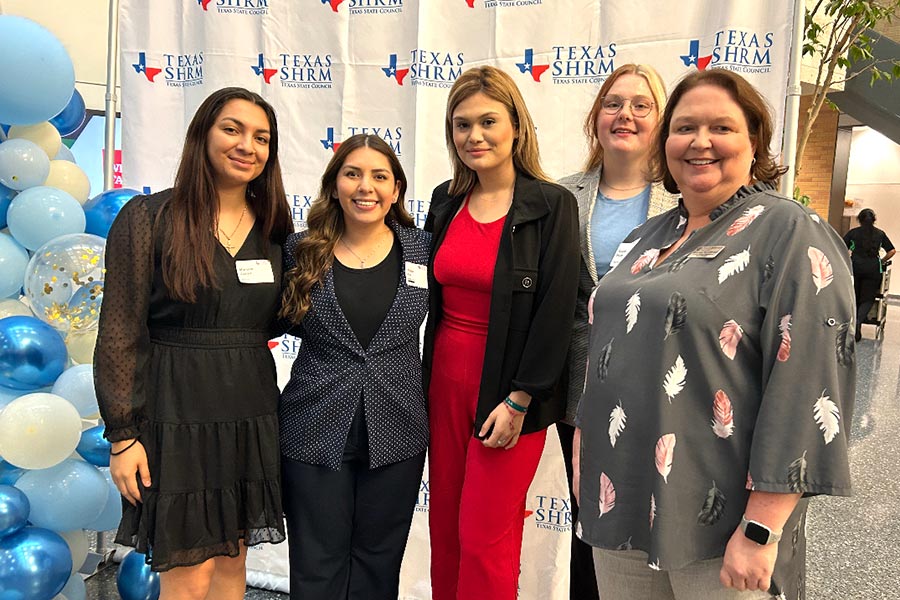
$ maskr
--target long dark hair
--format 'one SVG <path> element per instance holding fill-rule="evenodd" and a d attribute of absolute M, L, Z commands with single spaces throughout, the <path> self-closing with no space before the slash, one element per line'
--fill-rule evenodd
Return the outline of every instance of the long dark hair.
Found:
<path fill-rule="evenodd" d="M 196 302 L 198 289 L 217 286 L 213 265 L 216 240 L 214 233 L 217 224 L 218 204 L 215 176 L 208 159 L 207 148 L 207 136 L 224 106 L 231 100 L 245 100 L 263 109 L 268 120 L 270 134 L 268 158 L 261 174 L 249 183 L 247 189 L 247 204 L 261 224 L 263 235 L 274 243 L 281 244 L 294 228 L 287 203 L 278 156 L 278 129 L 274 109 L 260 95 L 238 87 L 227 87 L 212 93 L 198 108 L 188 128 L 171 196 L 165 210 L 170 227 L 162 261 L 164 282 L 172 298 L 184 302 Z"/>
<path fill-rule="evenodd" d="M 786 172 L 787 168 L 778 164 L 770 153 L 770 148 L 773 132 L 773 125 L 770 108 L 758 90 L 741 76 L 725 68 L 691 72 L 681 80 L 670 95 L 658 126 L 655 147 L 651 149 L 651 174 L 654 181 L 662 181 L 666 190 L 672 193 L 679 193 L 678 187 L 668 168 L 665 150 L 673 114 L 683 96 L 690 90 L 705 85 L 716 86 L 726 91 L 734 102 L 740 107 L 747 122 L 749 137 L 755 144 L 754 162 L 749 174 L 752 179 L 776 185 L 781 176 Z"/>
<path fill-rule="evenodd" d="M 344 216 L 337 194 L 337 181 L 338 175 L 348 155 L 359 148 L 368 147 L 384 155 L 389 162 L 393 176 L 398 185 L 398 200 L 391 207 L 385 218 L 386 222 L 393 221 L 405 227 L 415 227 L 414 221 L 406 209 L 404 199 L 408 184 L 401 163 L 389 145 L 377 135 L 357 134 L 342 142 L 327 165 L 322 177 L 320 191 L 309 212 L 307 219 L 308 233 L 297 245 L 294 251 L 296 266 L 285 273 L 285 287 L 279 316 L 299 324 L 311 307 L 310 295 L 314 286 L 321 283 L 333 263 L 334 249 L 344 230 Z"/>
<path fill-rule="evenodd" d="M 861 256 L 877 256 L 880 245 L 880 240 L 876 236 L 876 229 L 874 225 L 877 219 L 875 212 L 871 209 L 866 208 L 860 211 L 857 217 L 862 234 L 860 238 L 859 249 Z"/>

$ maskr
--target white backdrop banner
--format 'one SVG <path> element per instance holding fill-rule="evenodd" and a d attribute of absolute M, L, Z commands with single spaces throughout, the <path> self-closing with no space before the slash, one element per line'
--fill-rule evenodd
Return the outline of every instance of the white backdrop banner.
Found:
<path fill-rule="evenodd" d="M 670 88 L 690 70 L 720 68 L 738 71 L 761 90 L 776 113 L 776 132 L 782 131 L 791 41 L 791 3 L 782 0 L 665 2 L 652 0 L 256 0 L 121 0 L 120 16 L 123 168 L 126 187 L 158 191 L 172 184 L 187 125 L 200 102 L 215 89 L 236 84 L 257 92 L 272 103 L 278 115 L 285 186 L 297 229 L 302 228 L 325 166 L 340 141 L 360 131 L 381 136 L 396 151 L 411 182 L 405 202 L 420 226 L 425 221 L 432 189 L 450 176 L 443 121 L 447 94 L 456 78 L 468 67 L 486 64 L 502 67 L 515 78 L 536 121 L 544 168 L 556 178 L 579 170 L 587 154 L 581 125 L 600 85 L 616 67 L 631 62 L 653 64 Z M 535 483 L 528 495 L 520 598 L 567 599 L 568 545 L 572 527 L 561 456 L 555 435 L 550 435 Z M 401 579 L 401 598 L 429 598 L 427 525 L 428 481 L 426 472 Z M 251 582 L 282 590 L 287 583 L 286 546 L 282 545 L 250 552 Z M 284 337 L 272 343 L 282 376 L 296 352 L 296 341 Z M 780 149 L 780 134 L 771 147 Z"/>

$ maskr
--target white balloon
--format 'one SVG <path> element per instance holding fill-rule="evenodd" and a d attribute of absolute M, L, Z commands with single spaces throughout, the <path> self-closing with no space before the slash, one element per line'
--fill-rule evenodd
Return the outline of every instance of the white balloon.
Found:
<path fill-rule="evenodd" d="M 51 160 L 49 175 L 43 185 L 60 189 L 67 192 L 71 195 L 82 205 L 86 202 L 90 195 L 90 182 L 87 176 L 81 168 L 74 163 L 67 160 Z"/>
<path fill-rule="evenodd" d="M 76 573 L 81 566 L 83 565 L 89 550 L 89 542 L 87 533 L 81 529 L 64 532 L 56 532 L 65 540 L 69 547 L 72 557 L 73 564 L 72 569 L 72 574 Z"/>
<path fill-rule="evenodd" d="M 15 466 L 27 469 L 44 469 L 55 466 L 67 458 L 77 448 L 81 435 L 81 419 L 75 407 L 70 403 L 57 395 L 46 393 L 32 393 L 15 399 L 6 406 L 0 414 L 0 456 Z"/>
<path fill-rule="evenodd" d="M 48 157 L 54 157 L 59 151 L 61 144 L 61 138 L 58 130 L 51 124 L 47 121 L 31 125 L 15 125 L 10 127 L 8 135 L 8 139 L 26 139 L 33 142 L 43 149 Z"/>
<path fill-rule="evenodd" d="M 65 160 L 73 163 L 77 162 L 71 150 L 64 143 L 60 145 L 60 149 L 56 156 L 52 157 L 52 160 Z"/>
<path fill-rule="evenodd" d="M 86 586 L 81 575 L 76 573 L 72 575 L 61 592 L 52 599 L 54 600 L 86 600 Z"/>
<path fill-rule="evenodd" d="M 0 319 L 11 316 L 35 316 L 28 305 L 17 299 L 10 298 L 0 300 Z"/>
<path fill-rule="evenodd" d="M 70 359 L 76 364 L 87 364 L 92 363 L 94 350 L 96 343 L 98 330 L 96 327 L 87 331 L 71 332 L 66 336 L 65 341 L 69 354 Z"/>

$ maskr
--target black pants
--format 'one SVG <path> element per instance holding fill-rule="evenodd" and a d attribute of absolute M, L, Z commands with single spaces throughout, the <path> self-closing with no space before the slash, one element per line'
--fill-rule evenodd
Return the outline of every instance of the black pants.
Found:
<path fill-rule="evenodd" d="M 574 527 L 578 517 L 578 505 L 576 501 L 573 486 L 572 446 L 575 428 L 559 421 L 557 428 L 565 463 L 570 494 L 573 529 L 572 536 L 570 571 L 570 600 L 599 600 L 599 594 L 593 560 L 592 547 L 577 538 L 574 532 Z"/>
<path fill-rule="evenodd" d="M 396 600 L 398 596 L 399 574 L 423 471 L 425 452 L 400 462 L 369 470 L 365 427 L 358 415 L 351 430 L 340 471 L 303 463 L 282 456 L 284 508 L 287 519 L 290 572 L 290 596 L 292 600 Z"/>

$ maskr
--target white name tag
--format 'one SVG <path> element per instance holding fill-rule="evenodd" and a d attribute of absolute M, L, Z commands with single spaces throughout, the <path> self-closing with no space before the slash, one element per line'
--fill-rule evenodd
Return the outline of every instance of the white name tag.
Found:
<path fill-rule="evenodd" d="M 410 262 L 405 262 L 405 272 L 407 283 L 410 286 L 424 289 L 428 289 L 427 272 L 427 266 Z"/>
<path fill-rule="evenodd" d="M 622 242 L 618 247 L 613 257 L 610 262 L 610 271 L 612 271 L 627 255 L 640 240 L 640 237 L 632 242 Z"/>
<path fill-rule="evenodd" d="M 693 258 L 712 259 L 719 255 L 724 248 L 724 246 L 701 246 L 690 253 L 688 258 Z"/>
<path fill-rule="evenodd" d="M 245 284 L 274 283 L 274 274 L 270 260 L 260 259 L 255 260 L 239 260 L 235 261 L 238 278 L 240 282 Z"/>

